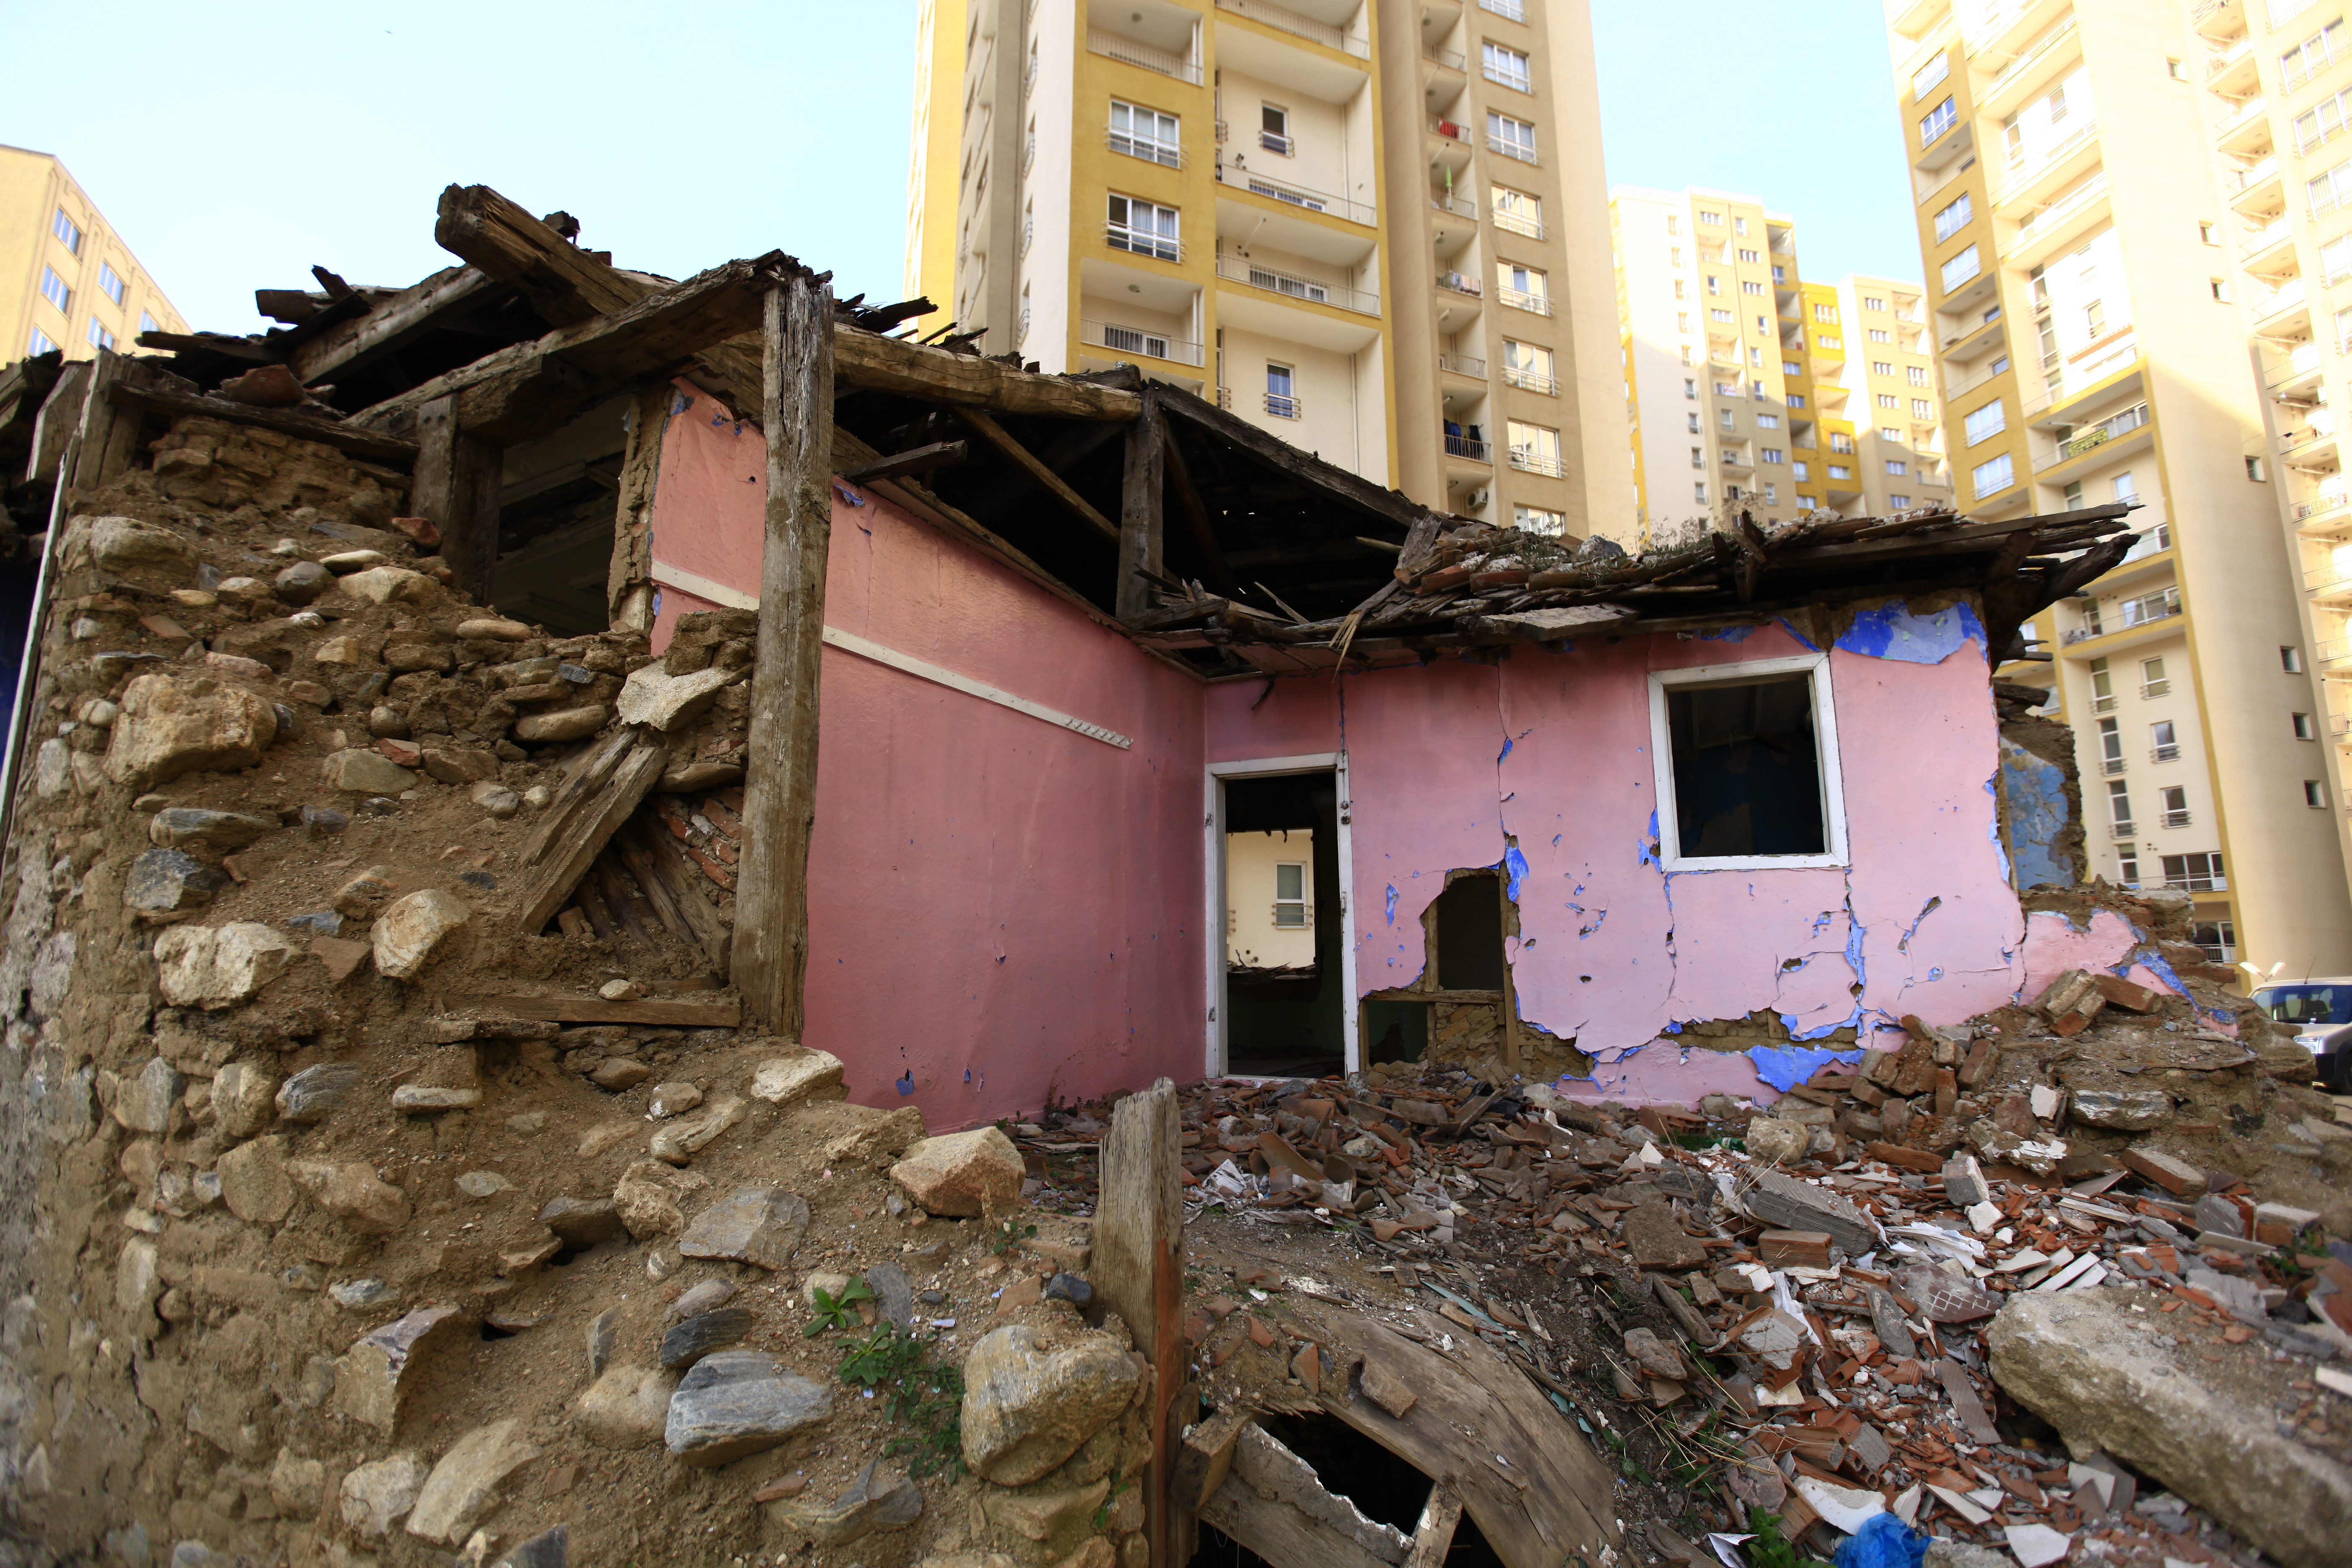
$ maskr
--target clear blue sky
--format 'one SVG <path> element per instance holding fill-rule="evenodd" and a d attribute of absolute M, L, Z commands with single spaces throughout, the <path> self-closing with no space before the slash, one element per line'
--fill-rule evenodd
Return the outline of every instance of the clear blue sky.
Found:
<path fill-rule="evenodd" d="M 131 0 L 107 7 L 105 47 L 94 51 L 88 11 L 69 5 L 9 8 L 13 56 L 90 63 L 90 70 L 16 71 L 0 100 L 0 142 L 58 153 L 194 325 L 218 331 L 255 331 L 255 287 L 307 287 L 313 262 L 362 284 L 404 285 L 451 261 L 430 238 L 436 198 L 446 183 L 490 184 L 537 213 L 562 207 L 582 219 L 583 241 L 635 268 L 673 276 L 776 247 L 835 272 L 836 291 L 896 299 L 900 281 L 915 0 L 801 0 L 667 10 L 591 0 L 563 5 L 504 0 L 184 5 Z M 1724 0 L 1598 0 L 1595 10 L 1608 171 L 1612 183 L 1730 187 L 1796 214 L 1807 275 L 1833 279 L 1848 270 L 1918 274 L 1882 29 L 1875 0 L 1821 0 L 1769 26 Z"/>

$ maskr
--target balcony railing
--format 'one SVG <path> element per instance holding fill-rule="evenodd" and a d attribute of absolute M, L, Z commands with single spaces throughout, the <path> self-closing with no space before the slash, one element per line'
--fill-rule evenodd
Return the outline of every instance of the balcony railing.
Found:
<path fill-rule="evenodd" d="M 1475 277 L 1450 269 L 1435 275 L 1436 287 L 1474 298 L 1480 298 L 1483 294 L 1482 280 Z"/>
<path fill-rule="evenodd" d="M 2271 367 L 2265 382 L 2266 387 L 2273 388 L 2313 374 L 2320 368 L 2320 349 L 2316 343 L 2303 343 L 2294 347 Z"/>
<path fill-rule="evenodd" d="M 1523 143 L 1490 132 L 1486 139 L 1489 151 L 1500 155 L 1538 165 L 1541 161 L 1534 145 Z"/>
<path fill-rule="evenodd" d="M 1545 225 L 1538 218 L 1533 218 L 1498 207 L 1493 213 L 1494 220 L 1497 227 L 1539 240 L 1545 237 Z"/>
<path fill-rule="evenodd" d="M 2159 591 L 2123 601 L 2118 606 L 2119 629 L 2126 629 L 2177 616 L 2182 613 L 2179 587 L 2169 586 Z"/>
<path fill-rule="evenodd" d="M 2150 751 L 2151 762 L 2161 763 L 2179 761 L 2182 751 L 2178 743 L 2154 745 Z M 2185 826 L 2185 823 L 2173 823 L 2168 820 L 2166 826 Z"/>
<path fill-rule="evenodd" d="M 2150 422 L 2147 404 L 2142 403 L 2126 409 L 2060 443 L 2057 449 L 2056 461 L 2063 462 L 2082 455 L 2145 426 Z"/>
<path fill-rule="evenodd" d="M 1115 224 L 1106 224 L 1106 241 L 1111 248 L 1165 261 L 1181 262 L 1183 247 L 1178 238 Z"/>
<path fill-rule="evenodd" d="M 1475 204 L 1464 198 L 1439 192 L 1432 192 L 1431 205 L 1433 209 L 1475 221 L 1478 215 L 1478 210 Z"/>
<path fill-rule="evenodd" d="M 1485 360 L 1454 354 L 1442 353 L 1437 357 L 1441 370 L 1485 380 L 1487 374 L 1487 365 Z M 1507 379 L 1511 373 L 1506 371 Z"/>
<path fill-rule="evenodd" d="M 1081 342 L 1118 353 L 1135 354 L 1195 366 L 1203 364 L 1203 345 L 1143 329 L 1081 318 Z"/>
<path fill-rule="evenodd" d="M 2110 826 L 2111 837 L 2119 840 L 2128 840 L 2137 837 L 2136 823 L 2128 820 L 2112 822 Z"/>
<path fill-rule="evenodd" d="M 1472 133 L 1466 127 L 1433 114 L 1430 118 L 1430 129 L 1436 134 L 1466 144 L 1472 141 Z"/>
<path fill-rule="evenodd" d="M 1489 61 L 1483 66 L 1482 72 L 1486 80 L 1523 93 L 1532 93 L 1531 75 L 1521 71 L 1515 71 Z"/>
<path fill-rule="evenodd" d="M 1345 285 L 1304 278 L 1260 264 L 1245 257 L 1220 254 L 1216 259 L 1216 273 L 1222 279 L 1240 282 L 1304 302 L 1323 304 L 1377 317 L 1380 311 L 1377 294 Z"/>
<path fill-rule="evenodd" d="M 1443 437 L 1446 455 L 1481 462 L 1491 462 L 1491 447 L 1487 442 L 1447 432 Z"/>
<path fill-rule="evenodd" d="M 2290 228 L 2286 219 L 2281 216 L 2240 243 L 2239 253 L 2242 263 L 2250 262 L 2257 256 L 2289 239 Z"/>
<path fill-rule="evenodd" d="M 2177 877 L 2166 876 L 2163 885 L 2168 889 L 2199 892 L 2213 892 L 2229 890 L 2226 876 L 2220 874 L 2190 873 Z"/>
<path fill-rule="evenodd" d="M 1547 295 L 1536 293 L 1505 285 L 1498 285 L 1497 297 L 1501 303 L 1517 309 L 1548 317 L 1554 313 L 1552 305 Z"/>
<path fill-rule="evenodd" d="M 2060 44 L 2073 35 L 2077 26 L 2077 17 L 2070 15 L 2038 43 L 2004 68 L 1976 99 L 1980 102 L 1993 99 L 2032 71 Z"/>
<path fill-rule="evenodd" d="M 1526 18 L 1523 0 L 1477 0 L 1481 9 L 1515 22 L 1524 22 Z"/>
<path fill-rule="evenodd" d="M 1090 33 L 1087 37 L 1088 52 L 1196 85 L 1202 82 L 1202 72 L 1199 65 L 1175 54 L 1151 47 L 1115 35 Z"/>
<path fill-rule="evenodd" d="M 1512 468 L 1551 477 L 1561 477 L 1564 473 L 1564 463 L 1557 454 L 1544 454 L 1531 447 L 1515 446 L 1509 449 L 1509 462 Z"/>
<path fill-rule="evenodd" d="M 1326 213 L 1368 226 L 1377 223 L 1376 208 L 1370 205 L 1267 177 L 1254 171 L 1219 162 L 1216 172 L 1218 181 L 1307 211 Z"/>
<path fill-rule="evenodd" d="M 1307 17 L 1265 0 L 1217 0 L 1218 6 L 1271 27 L 1360 58 L 1369 58 L 1369 47 L 1365 40 L 1348 36 L 1340 27 Z"/>
<path fill-rule="evenodd" d="M 2167 810 L 2161 814 L 2160 820 L 2162 826 L 2167 828 L 2182 828 L 2191 825 L 2192 814 L 2188 809 Z"/>
<path fill-rule="evenodd" d="M 2092 704 L 2092 710 L 2095 715 L 2115 712 L 2117 700 L 2113 694 L 2095 697 Z"/>
<path fill-rule="evenodd" d="M 1154 141 L 1115 131 L 1107 132 L 1107 144 L 1111 152 L 1178 169 L 1185 167 L 1183 152 L 1181 144 Z M 1031 156 L 1034 154 L 1034 137 L 1030 142 Z"/>
<path fill-rule="evenodd" d="M 2102 759 L 2102 773 L 2108 776 L 2120 775 L 2126 772 L 2126 760 L 2120 756 L 2109 756 Z"/>
<path fill-rule="evenodd" d="M 1264 394 L 1265 411 L 1272 417 L 1294 420 L 1302 418 L 1303 401 L 1294 395 L 1269 391 Z"/>
<path fill-rule="evenodd" d="M 2092 120 L 2034 153 L 2021 152 L 2011 157 L 2006 178 L 2001 190 L 1994 198 L 1994 205 L 2004 205 L 2015 192 L 2096 137 L 2099 129 L 2097 121 Z"/>
<path fill-rule="evenodd" d="M 1443 68 L 1459 71 L 1466 69 L 1465 57 L 1458 52 L 1440 48 L 1424 42 L 1422 52 L 1423 58 Z"/>
<path fill-rule="evenodd" d="M 2030 239 L 2039 231 L 2044 232 L 2095 201 L 2108 189 L 2108 176 L 2104 168 L 2061 199 L 2024 218 L 2020 224 L 2017 238 L 2019 242 Z"/>
<path fill-rule="evenodd" d="M 1555 395 L 1557 391 L 1557 380 L 1552 374 L 1513 367 L 1505 367 L 1502 377 L 1507 384 L 1529 391 L 1548 395 Z"/>
<path fill-rule="evenodd" d="M 2142 700 L 2152 700 L 2168 695 L 2170 689 L 2168 678 L 2141 683 L 2139 689 Z M 2169 760 L 2168 757 L 2158 760 Z"/>

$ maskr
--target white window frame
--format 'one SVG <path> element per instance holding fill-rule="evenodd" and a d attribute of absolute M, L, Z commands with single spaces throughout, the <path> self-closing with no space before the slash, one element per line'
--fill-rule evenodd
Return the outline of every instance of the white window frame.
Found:
<path fill-rule="evenodd" d="M 1654 777 L 1659 818 L 1658 858 L 1664 871 L 1742 870 L 1843 868 L 1849 865 L 1847 825 L 1828 654 L 1824 652 L 1734 663 L 1650 671 L 1648 678 Z M 1802 672 L 1808 677 L 1812 705 L 1825 832 L 1825 853 L 1786 856 L 1685 857 L 1681 851 L 1667 699 L 1670 689 L 1685 687 L 1748 684 L 1761 678 Z"/>

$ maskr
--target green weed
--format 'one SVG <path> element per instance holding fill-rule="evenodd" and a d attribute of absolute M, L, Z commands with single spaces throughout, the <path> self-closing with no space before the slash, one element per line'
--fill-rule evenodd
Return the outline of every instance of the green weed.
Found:
<path fill-rule="evenodd" d="M 960 1422 L 964 1386 L 960 1367 L 936 1359 L 930 1343 L 885 1322 L 861 1341 L 853 1341 L 837 1369 L 842 1383 L 879 1393 L 888 1419 L 908 1425 L 913 1432 L 892 1438 L 885 1447 L 886 1457 L 908 1456 L 908 1474 L 916 1478 L 941 1471 L 951 1483 L 963 1473 Z"/>

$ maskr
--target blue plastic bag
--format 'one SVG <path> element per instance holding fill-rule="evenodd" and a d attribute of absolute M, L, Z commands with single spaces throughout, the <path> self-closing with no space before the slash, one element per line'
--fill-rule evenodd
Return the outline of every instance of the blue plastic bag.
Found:
<path fill-rule="evenodd" d="M 1916 1534 L 1893 1513 L 1881 1513 L 1864 1521 L 1861 1530 L 1840 1545 L 1834 1556 L 1835 1568 L 1921 1568 L 1928 1538 Z"/>

